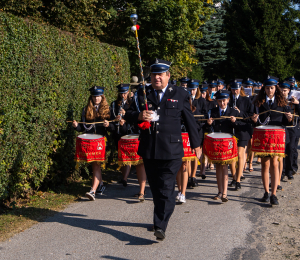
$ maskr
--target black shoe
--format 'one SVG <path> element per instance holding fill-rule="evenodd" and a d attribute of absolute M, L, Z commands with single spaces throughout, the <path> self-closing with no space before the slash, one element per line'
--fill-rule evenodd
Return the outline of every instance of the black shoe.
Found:
<path fill-rule="evenodd" d="M 187 188 L 191 188 L 192 186 L 192 182 L 191 178 L 188 178 Z"/>
<path fill-rule="evenodd" d="M 240 182 L 236 182 L 235 187 L 236 192 L 237 190 L 241 189 L 241 185 Z"/>
<path fill-rule="evenodd" d="M 241 180 L 245 180 L 246 179 L 245 176 L 241 176 Z"/>
<path fill-rule="evenodd" d="M 294 178 L 292 174 L 290 175 L 288 175 L 288 180 L 293 180 Z"/>
<path fill-rule="evenodd" d="M 294 169 L 292 175 L 298 174 L 297 173 L 297 171 L 295 170 Z"/>
<path fill-rule="evenodd" d="M 202 174 L 201 177 L 202 179 L 206 179 L 206 175 L 204 174 Z"/>
<path fill-rule="evenodd" d="M 269 202 L 270 198 L 270 196 L 268 192 L 265 192 L 263 198 L 262 197 L 261 202 Z"/>
<path fill-rule="evenodd" d="M 164 240 L 166 236 L 164 231 L 162 229 L 158 228 L 156 228 L 154 234 L 158 240 Z"/>
<path fill-rule="evenodd" d="M 127 187 L 127 181 L 126 181 L 123 179 L 122 179 L 117 182 L 123 184 L 124 187 Z"/>
<path fill-rule="evenodd" d="M 276 189 L 281 191 L 282 190 L 282 186 L 278 185 L 277 187 L 278 188 Z"/>
<path fill-rule="evenodd" d="M 194 187 L 198 187 L 198 184 L 196 178 L 192 177 L 194 178 L 191 178 L 191 186 Z"/>
<path fill-rule="evenodd" d="M 277 197 L 275 195 L 271 195 L 270 197 L 270 201 L 271 205 L 279 205 L 279 203 Z"/>
<path fill-rule="evenodd" d="M 96 190 L 96 194 L 99 195 L 103 195 L 104 189 L 105 191 L 105 186 L 103 184 L 99 184 L 98 188 Z"/>
<path fill-rule="evenodd" d="M 282 183 L 283 182 L 287 182 L 285 179 L 285 175 L 282 175 L 281 178 Z"/>
<path fill-rule="evenodd" d="M 232 180 L 230 184 L 227 186 L 232 187 L 236 185 L 236 180 Z"/>

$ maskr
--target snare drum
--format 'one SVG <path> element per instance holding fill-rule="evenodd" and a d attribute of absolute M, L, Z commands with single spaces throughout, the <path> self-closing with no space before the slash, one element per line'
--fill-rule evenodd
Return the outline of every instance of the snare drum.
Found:
<path fill-rule="evenodd" d="M 184 161 L 195 160 L 196 156 L 196 154 L 191 152 L 193 151 L 192 150 L 190 146 L 190 142 L 188 133 L 184 132 L 182 133 L 181 133 L 183 145 L 184 153 L 184 157 L 181 159 Z"/>
<path fill-rule="evenodd" d="M 105 145 L 105 139 L 102 135 L 92 134 L 82 134 L 77 137 L 76 142 L 76 148 L 75 161 L 80 162 L 80 161 L 91 162 L 95 161 L 100 162 L 104 162 L 106 158 Z"/>
<path fill-rule="evenodd" d="M 204 141 L 203 148 L 203 152 L 208 158 L 212 163 L 226 164 L 230 164 L 238 159 L 238 151 L 236 138 L 234 138 L 231 134 L 223 133 L 210 133 L 205 136 Z"/>
<path fill-rule="evenodd" d="M 129 134 L 131 135 L 126 135 L 122 137 L 121 138 L 118 142 L 118 162 L 119 166 L 132 165 L 137 165 L 143 163 L 142 157 L 141 157 L 137 154 L 139 145 L 139 135 L 137 134 Z"/>
<path fill-rule="evenodd" d="M 265 125 L 267 126 L 259 126 L 254 128 L 252 146 L 252 150 L 255 154 L 256 155 L 263 157 L 268 157 L 277 156 L 284 157 L 285 155 L 285 130 L 283 127 L 279 126 Z"/>

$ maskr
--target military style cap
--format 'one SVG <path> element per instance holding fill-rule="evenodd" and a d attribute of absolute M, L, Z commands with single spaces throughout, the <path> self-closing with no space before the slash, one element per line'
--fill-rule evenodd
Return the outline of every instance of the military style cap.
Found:
<path fill-rule="evenodd" d="M 200 86 L 200 91 L 201 93 L 206 92 L 208 88 L 208 84 L 203 84 L 201 85 Z"/>
<path fill-rule="evenodd" d="M 182 83 L 187 83 L 191 80 L 187 77 L 184 77 L 178 80 Z"/>
<path fill-rule="evenodd" d="M 127 92 L 129 90 L 130 86 L 130 84 L 120 84 L 116 87 L 118 88 L 118 93 L 122 94 Z"/>
<path fill-rule="evenodd" d="M 226 90 L 221 90 L 217 91 L 214 95 L 218 101 L 219 100 L 220 100 L 229 98 L 230 92 Z"/>
<path fill-rule="evenodd" d="M 289 76 L 291 77 L 288 77 L 284 80 L 287 81 L 295 83 L 296 81 L 295 77 L 293 76 Z"/>
<path fill-rule="evenodd" d="M 215 80 L 211 80 L 213 81 L 209 82 L 209 86 L 212 88 L 216 87 L 217 85 L 217 81 Z"/>
<path fill-rule="evenodd" d="M 222 79 L 217 79 L 217 85 L 224 85 L 225 81 Z"/>
<path fill-rule="evenodd" d="M 258 87 L 259 86 L 257 82 L 253 82 L 253 86 L 256 87 Z"/>
<path fill-rule="evenodd" d="M 199 80 L 193 79 L 192 78 L 189 82 L 188 87 L 190 89 L 197 89 L 199 86 Z"/>
<path fill-rule="evenodd" d="M 163 73 L 168 71 L 170 67 L 171 63 L 171 62 L 159 59 L 156 58 L 153 62 L 150 63 L 150 69 L 151 73 Z"/>
<path fill-rule="evenodd" d="M 100 96 L 104 94 L 104 87 L 97 86 L 93 86 L 93 87 L 89 89 L 91 95 L 94 96 Z"/>
<path fill-rule="evenodd" d="M 244 82 L 243 84 L 246 86 L 253 86 L 255 81 L 249 78 L 247 78 Z"/>
<path fill-rule="evenodd" d="M 280 88 L 286 88 L 290 89 L 291 87 L 291 86 L 288 82 L 284 81 L 285 82 L 282 82 L 279 84 Z"/>
<path fill-rule="evenodd" d="M 242 79 L 235 79 L 232 83 L 231 81 L 230 87 L 231 85 L 231 89 L 235 90 L 236 89 L 240 89 L 242 86 Z"/>
<path fill-rule="evenodd" d="M 171 79 L 171 84 L 176 86 L 177 84 L 177 80 L 173 79 L 172 81 Z"/>
<path fill-rule="evenodd" d="M 260 88 L 262 85 L 262 83 L 258 81 L 255 83 L 257 83 Z"/>
<path fill-rule="evenodd" d="M 268 76 L 264 81 L 264 86 L 274 86 L 278 84 L 278 80 L 280 79 L 273 76 Z"/>

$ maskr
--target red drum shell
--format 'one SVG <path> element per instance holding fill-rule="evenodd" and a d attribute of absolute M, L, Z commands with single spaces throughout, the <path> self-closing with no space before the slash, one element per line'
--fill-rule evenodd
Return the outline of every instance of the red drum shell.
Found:
<path fill-rule="evenodd" d="M 80 161 L 91 162 L 97 161 L 98 162 L 105 162 L 106 158 L 105 142 L 105 138 L 103 136 L 94 134 L 81 134 L 83 135 L 79 135 L 76 139 L 76 148 L 75 161 L 80 162 Z"/>
<path fill-rule="evenodd" d="M 209 159 L 212 163 L 230 164 L 231 163 L 236 160 L 237 160 L 238 155 L 238 151 L 236 138 L 231 137 L 232 135 L 224 133 L 213 133 L 205 136 L 204 142 L 203 145 L 203 152 Z"/>
<path fill-rule="evenodd" d="M 182 137 L 183 146 L 184 154 L 183 160 L 191 160 L 195 159 L 196 155 L 195 153 L 192 153 L 192 150 L 190 146 L 190 142 L 188 133 L 181 133 Z"/>
<path fill-rule="evenodd" d="M 279 156 L 284 157 L 285 155 L 285 129 L 281 127 L 277 126 L 260 126 L 254 128 L 252 146 L 252 152 L 259 156 Z"/>
<path fill-rule="evenodd" d="M 121 138 L 118 142 L 118 162 L 119 166 L 132 165 L 137 165 L 143 163 L 142 159 L 143 158 L 138 155 L 139 140 L 139 136 L 137 135 L 126 135 Z"/>

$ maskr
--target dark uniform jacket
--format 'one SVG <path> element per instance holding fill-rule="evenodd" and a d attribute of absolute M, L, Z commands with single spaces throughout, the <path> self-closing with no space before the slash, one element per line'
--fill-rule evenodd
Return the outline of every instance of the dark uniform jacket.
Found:
<path fill-rule="evenodd" d="M 239 120 L 239 123 L 235 129 L 235 136 L 240 140 L 250 140 L 253 133 L 253 128 L 251 123 L 251 119 L 247 119 L 249 120 Z M 239 96 L 239 97 L 236 102 L 236 106 L 240 111 L 240 116 L 244 118 L 251 116 L 254 114 L 254 106 L 251 102 L 250 98 L 246 97 Z M 230 99 L 229 104 L 230 107 L 234 108 L 235 104 L 235 102 L 232 95 L 230 95 Z"/>
<path fill-rule="evenodd" d="M 202 140 L 204 137 L 204 131 L 205 121 L 200 121 L 197 119 L 205 119 L 207 116 L 207 102 L 204 98 L 200 97 L 201 98 L 195 99 L 191 102 L 193 106 L 197 108 L 196 109 L 193 113 L 193 115 L 203 115 L 203 117 L 195 117 L 195 121 L 196 121 L 200 140 Z"/>
<path fill-rule="evenodd" d="M 238 120 L 234 123 L 233 124 L 229 118 L 228 119 L 216 120 L 213 121 L 212 125 L 211 125 L 215 133 L 216 132 L 220 132 L 225 133 L 234 134 L 234 131 L 233 131 L 240 123 L 240 121 Z M 234 109 L 229 107 L 229 105 L 228 105 L 226 110 L 224 116 L 232 116 L 239 117 L 240 115 L 238 111 Z M 219 107 L 218 107 L 211 109 L 211 118 L 220 118 L 220 114 Z M 206 125 L 209 129 L 211 127 L 206 123 Z"/>
<path fill-rule="evenodd" d="M 113 131 L 114 129 L 114 125 L 111 123 L 109 123 L 109 125 L 106 129 L 101 122 L 101 124 L 97 124 L 93 125 L 96 127 L 91 127 L 91 125 L 85 125 L 85 128 L 84 125 L 81 123 L 74 129 L 79 132 L 83 132 L 93 134 L 97 134 L 105 136 L 107 135 L 107 131 Z M 97 117 L 93 120 L 86 120 L 85 115 L 86 113 L 84 108 L 82 112 L 81 121 L 82 122 L 90 123 L 94 122 L 98 122 L 105 121 L 102 119 Z M 87 128 L 92 128 L 89 130 L 85 129 Z"/>
<path fill-rule="evenodd" d="M 158 105 L 156 94 L 151 85 L 146 88 L 146 93 L 149 110 L 156 110 L 160 117 L 158 122 L 151 122 L 150 134 L 148 129 L 140 131 L 140 142 L 138 152 L 139 155 L 145 159 L 154 159 L 171 160 L 184 157 L 183 147 L 181 133 L 181 118 L 183 118 L 186 127 L 189 134 L 191 148 L 195 148 L 200 146 L 197 128 L 194 117 L 190 109 L 189 98 L 189 93 L 182 88 L 169 84 L 160 103 Z M 131 123 L 138 122 L 139 110 L 141 111 L 145 110 L 145 105 L 142 88 L 140 89 L 137 96 L 139 109 L 136 108 L 136 102 L 132 103 L 130 108 L 126 111 L 125 119 Z"/>
<path fill-rule="evenodd" d="M 130 126 L 128 122 L 124 122 L 126 123 L 122 125 L 124 126 L 119 125 L 118 127 L 119 122 L 113 122 L 114 126 L 114 129 L 113 134 L 115 138 L 120 139 L 120 137 L 125 135 L 128 134 L 128 129 L 129 131 Z M 118 106 L 117 100 L 116 100 L 112 102 L 110 107 L 111 115 L 111 120 L 113 120 L 118 116 L 120 108 L 120 106 Z M 129 108 L 130 106 L 127 101 L 123 106 L 123 108 L 126 112 Z M 119 134 L 117 134 L 118 129 L 119 127 Z"/>

